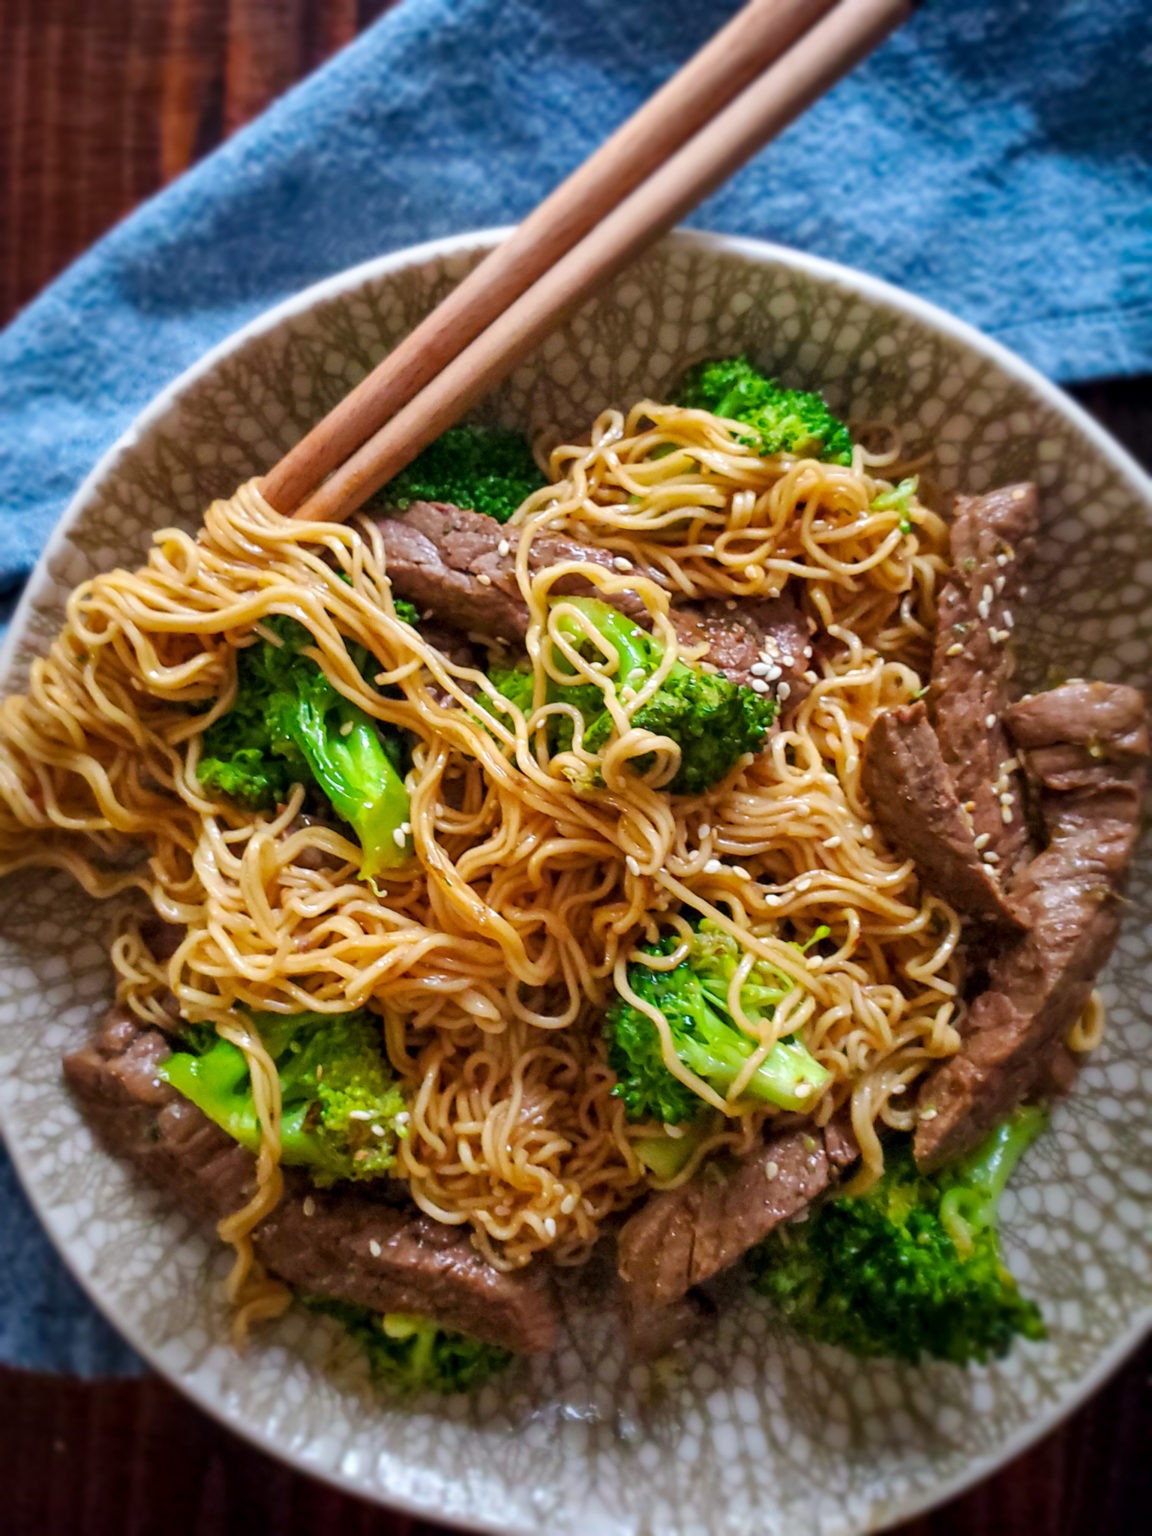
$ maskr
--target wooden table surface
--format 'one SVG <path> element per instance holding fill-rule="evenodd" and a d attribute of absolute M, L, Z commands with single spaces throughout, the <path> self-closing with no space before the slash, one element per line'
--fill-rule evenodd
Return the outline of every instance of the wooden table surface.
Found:
<path fill-rule="evenodd" d="M 0 324 L 114 221 L 202 155 L 386 9 L 391 0 L 0 0 Z M 218 1427 L 157 1380 L 82 1383 L 66 1378 L 0 1369 L 0 1530 L 10 1536 L 346 1536 L 437 1536 L 438 1528 L 362 1504 L 287 1470 Z M 999 1474 L 935 1513 L 900 1527 L 899 1536 L 1130 1536 L 1148 1528 L 1152 1496 L 1152 1347 L 1147 1346 L 1066 1424 Z M 1092 386 L 1076 393 L 1148 464 L 1152 459 L 1152 379 Z"/>

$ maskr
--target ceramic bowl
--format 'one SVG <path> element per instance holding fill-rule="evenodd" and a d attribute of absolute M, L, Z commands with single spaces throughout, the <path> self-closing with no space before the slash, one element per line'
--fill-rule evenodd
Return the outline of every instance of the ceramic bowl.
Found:
<path fill-rule="evenodd" d="M 226 1259 L 217 1246 L 95 1144 L 61 1082 L 60 1053 L 82 1039 L 110 995 L 105 939 L 110 917 L 60 877 L 0 884 L 0 1090 L 5 1130 L 21 1177 L 55 1243 L 95 1302 L 153 1366 L 200 1405 L 272 1453 L 361 1495 L 468 1528 L 523 1536 L 844 1536 L 875 1529 L 942 1499 L 1020 1451 L 1089 1393 L 1137 1341 L 1152 1310 L 1147 1201 L 1152 1182 L 1152 1041 L 1147 996 L 1152 839 L 1137 862 L 1127 923 L 1103 984 L 1111 1017 L 1106 1040 L 1022 1169 L 1005 1205 L 1005 1242 L 1010 1263 L 1049 1321 L 1051 1337 L 985 1369 L 865 1363 L 789 1336 L 754 1302 L 740 1303 L 690 1349 L 681 1375 L 655 1391 L 647 1370 L 625 1364 L 611 1318 L 582 1319 L 558 1354 L 470 1397 L 396 1405 L 371 1393 L 358 1355 L 324 1322 L 292 1316 L 267 1329 L 244 1359 L 229 1348 L 219 1290 Z M 663 396 L 688 360 L 745 349 L 791 384 L 822 387 L 842 414 L 899 425 L 906 446 L 931 450 L 933 477 L 945 494 L 1033 477 L 1042 489 L 1044 532 L 1020 626 L 1023 682 L 1076 674 L 1148 684 L 1152 650 L 1152 485 L 1080 409 L 1016 358 L 937 309 L 863 275 L 762 243 L 678 233 L 625 273 L 523 364 L 485 408 L 491 419 L 581 433 L 604 405 Z M 492 232 L 438 242 L 356 268 L 309 290 L 246 328 L 169 387 L 100 463 L 69 507 L 31 580 L 0 663 L 4 691 L 16 688 L 61 621 L 66 591 L 92 573 L 143 559 L 151 531 L 176 520 L 191 526 L 206 503 L 272 463 L 444 295 L 498 238 Z"/>

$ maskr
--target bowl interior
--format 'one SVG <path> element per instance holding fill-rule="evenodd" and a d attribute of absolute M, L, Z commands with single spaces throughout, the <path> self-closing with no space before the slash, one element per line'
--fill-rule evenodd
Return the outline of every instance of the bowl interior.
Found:
<path fill-rule="evenodd" d="M 285 1318 L 242 1360 L 227 1346 L 218 1288 L 220 1251 L 94 1144 L 60 1082 L 59 1053 L 82 1038 L 110 992 L 103 942 L 111 918 L 61 878 L 11 879 L 0 886 L 0 1102 L 16 1163 L 59 1247 L 110 1318 L 177 1384 L 264 1446 L 363 1494 L 491 1531 L 619 1536 L 647 1533 L 860 1532 L 913 1511 L 1009 1456 L 1066 1410 L 1138 1336 L 1152 1302 L 1146 1239 L 1152 1140 L 1150 1030 L 1143 991 L 1152 851 L 1145 847 L 1134 874 L 1131 910 L 1105 985 L 1111 1020 L 1105 1042 L 1021 1173 L 1006 1208 L 1006 1243 L 1014 1270 L 1043 1307 L 1052 1337 L 996 1366 L 970 1371 L 865 1363 L 793 1340 L 752 1303 L 737 1303 L 671 1379 L 624 1365 L 612 1319 L 580 1314 L 561 1353 L 474 1397 L 396 1407 L 371 1395 L 358 1356 L 316 1319 Z M 745 349 L 790 383 L 821 387 L 851 419 L 899 427 L 905 446 L 931 452 L 930 474 L 943 494 L 1032 477 L 1041 487 L 1045 530 L 1020 625 L 1023 681 L 1087 675 L 1148 685 L 1152 650 L 1152 519 L 1146 482 L 1082 415 L 1005 353 L 927 307 L 845 271 L 753 243 L 676 235 L 631 269 L 522 365 L 484 409 L 492 419 L 579 435 L 604 406 L 662 394 L 690 360 Z M 206 502 L 269 465 L 435 304 L 491 243 L 486 236 L 448 242 L 360 268 L 302 296 L 229 343 L 165 394 L 85 485 L 32 582 L 4 657 L 3 690 L 15 689 L 60 622 L 65 593 L 88 574 L 142 558 L 154 528 L 194 521 Z"/>

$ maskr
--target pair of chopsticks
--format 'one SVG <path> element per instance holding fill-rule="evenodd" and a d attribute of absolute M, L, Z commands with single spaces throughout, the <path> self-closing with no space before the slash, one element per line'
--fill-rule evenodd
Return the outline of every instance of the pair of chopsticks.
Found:
<path fill-rule="evenodd" d="M 594 291 L 701 201 L 829 89 L 907 18 L 916 0 L 751 0 L 703 49 L 556 190 L 337 406 L 263 478 L 262 493 L 276 510 L 302 518 L 337 521 L 346 518 L 513 368 L 518 360 Z"/>

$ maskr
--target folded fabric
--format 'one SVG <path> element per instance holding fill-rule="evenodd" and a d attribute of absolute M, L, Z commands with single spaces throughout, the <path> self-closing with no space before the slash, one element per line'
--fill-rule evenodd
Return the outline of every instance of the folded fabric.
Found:
<path fill-rule="evenodd" d="M 348 265 L 434 236 L 516 221 L 736 10 L 727 0 L 450 0 L 405 0 L 362 39 L 193 172 L 128 219 L 66 273 L 0 337 L 0 599 L 10 606 L 52 526 L 87 469 L 163 384 L 228 333 L 285 295 Z M 697 225 L 782 241 L 871 271 L 933 299 L 997 336 L 1057 379 L 1080 379 L 1152 369 L 1152 28 L 1144 0 L 929 0 L 906 27 L 695 215 Z M 0 1359 L 77 1371 L 125 1368 L 132 1360 L 96 1318 L 42 1240 L 7 1170 L 0 1169 L 0 1231 L 8 1261 L 0 1270 Z"/>

